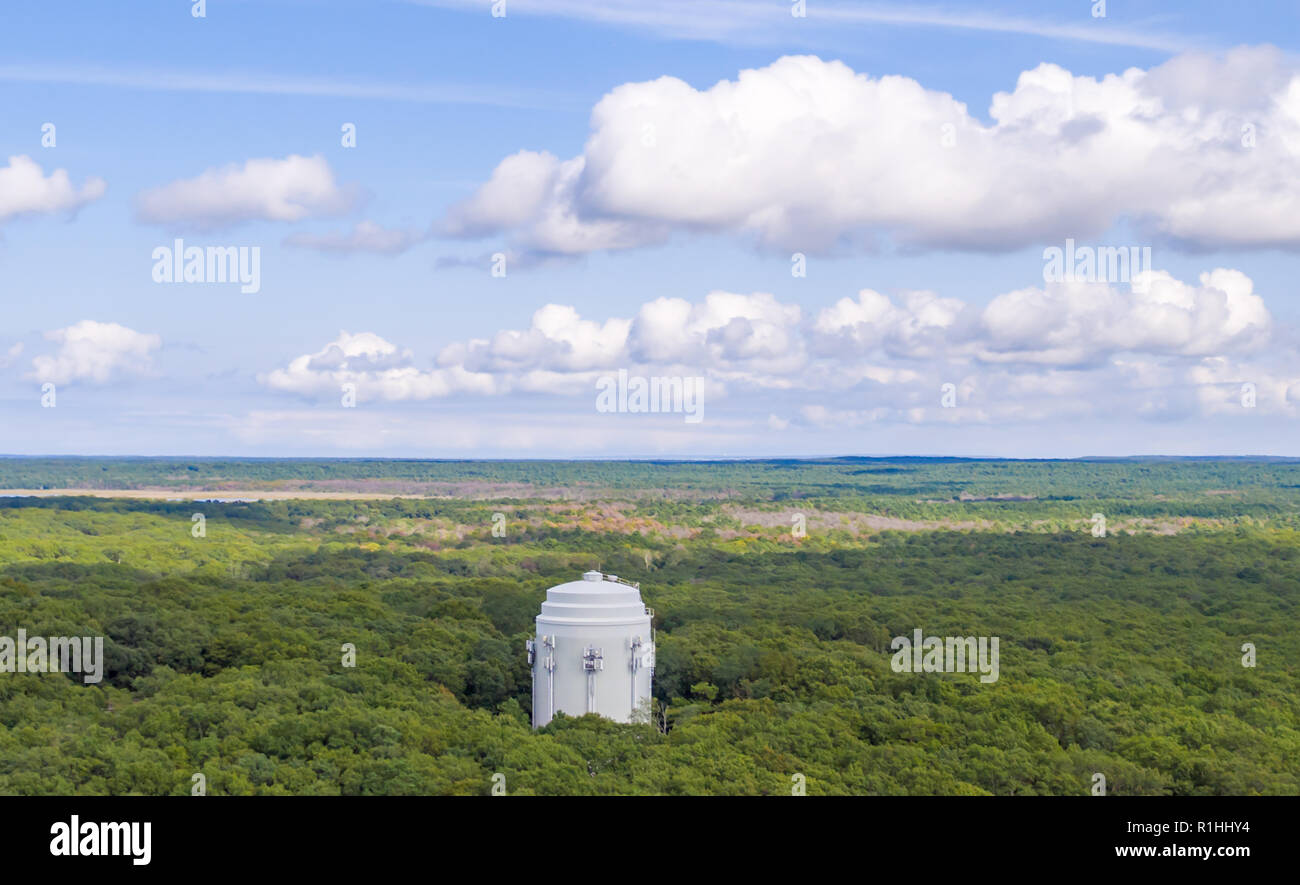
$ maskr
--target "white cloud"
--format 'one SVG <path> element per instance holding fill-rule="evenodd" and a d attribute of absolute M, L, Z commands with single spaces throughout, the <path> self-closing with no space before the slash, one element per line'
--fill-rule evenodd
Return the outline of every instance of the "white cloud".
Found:
<path fill-rule="evenodd" d="M 463 365 L 471 371 L 488 372 L 535 369 L 545 371 L 579 372 L 616 366 L 624 354 L 630 326 L 629 320 L 613 318 L 601 324 L 581 319 L 576 310 L 569 306 L 549 304 L 534 312 L 529 330 L 501 330 L 489 339 L 476 339 L 448 346 L 438 356 L 439 366 Z"/>
<path fill-rule="evenodd" d="M 1229 383 L 1215 367 L 1245 361 L 1260 387 L 1259 408 L 1279 414 L 1296 414 L 1297 359 L 1276 336 L 1272 317 L 1248 277 L 1236 270 L 1218 269 L 1203 273 L 1196 284 L 1179 281 L 1164 271 L 1146 273 L 1131 292 L 1100 284 L 1059 283 L 1002 293 L 982 307 L 926 291 L 905 290 L 892 297 L 868 288 L 810 315 L 768 293 L 711 292 L 698 301 L 663 297 L 644 303 L 631 318 L 586 319 L 570 306 L 550 304 L 536 311 L 526 329 L 505 329 L 443 347 L 430 370 L 416 368 L 413 355 L 372 333 L 350 334 L 263 377 L 269 387 L 313 397 L 336 398 L 343 383 L 355 383 L 360 399 L 419 400 L 460 394 L 501 396 L 541 393 L 559 397 L 591 397 L 596 377 L 625 368 L 634 374 L 703 377 L 711 400 L 734 399 L 775 418 L 767 424 L 776 429 L 797 420 L 813 426 L 855 426 L 872 422 L 1035 421 L 1064 416 L 1083 419 L 1102 402 L 1135 415 L 1162 418 L 1210 408 L 1201 388 Z M 953 383 L 960 410 L 941 408 L 941 386 Z"/>
<path fill-rule="evenodd" d="M 979 344 L 980 359 L 991 362 L 1023 361 L 1067 366 L 1090 362 L 1121 352 L 1201 356 L 1258 349 L 1269 339 L 1272 318 L 1249 278 L 1235 270 L 1218 269 L 1201 275 L 1199 287 L 1178 281 L 1166 272 L 1145 272 L 1130 293 L 1097 283 L 1066 283 L 1050 285 L 1046 289 L 1028 288 L 997 296 L 984 311 L 980 322 L 985 335 Z"/>
<path fill-rule="evenodd" d="M 46 332 L 43 337 L 60 345 L 55 353 L 39 355 L 32 360 L 32 369 L 26 376 L 31 379 L 59 384 L 81 381 L 105 383 L 123 374 L 137 374 L 149 372 L 152 364 L 152 354 L 162 346 L 159 335 L 141 333 L 115 323 L 102 323 L 91 320 L 84 320 L 71 326 Z"/>
<path fill-rule="evenodd" d="M 660 298 L 641 306 L 631 332 L 631 354 L 643 361 L 705 363 L 721 369 L 745 370 L 761 366 L 768 370 L 787 371 L 798 368 L 804 361 L 802 341 L 796 330 L 802 315 L 799 306 L 782 304 L 767 292 L 744 295 L 717 291 L 708 294 L 702 302 L 692 304 L 680 298 Z"/>
<path fill-rule="evenodd" d="M 260 376 L 259 380 L 272 389 L 312 397 L 341 398 L 344 384 L 354 385 L 357 401 L 425 399 L 461 392 L 488 394 L 495 392 L 495 382 L 491 375 L 467 372 L 461 366 L 425 371 L 413 366 L 410 351 L 399 351 L 395 345 L 372 333 L 351 334 L 342 330 L 338 338 L 316 353 L 297 357 L 286 367 Z"/>
<path fill-rule="evenodd" d="M 1190 379 L 1194 385 L 1199 406 L 1204 413 L 1215 415 L 1241 415 L 1250 397 L 1256 402 L 1253 408 L 1265 411 L 1282 412 L 1293 415 L 1300 414 L 1300 373 L 1293 362 L 1283 370 L 1262 360 L 1236 360 L 1224 357 L 1207 357 L 1191 370 Z"/>
<path fill-rule="evenodd" d="M 56 169 L 47 176 L 40 165 L 26 155 L 9 156 L 8 166 L 0 167 L 0 223 L 25 214 L 71 213 L 103 196 L 107 188 L 106 181 L 96 177 L 88 178 L 79 190 L 75 187 L 65 169 Z"/>
<path fill-rule="evenodd" d="M 997 295 L 980 311 L 959 300 L 920 291 L 901 292 L 899 304 L 879 292 L 864 289 L 856 299 L 845 298 L 818 313 L 810 329 L 816 352 L 821 355 L 861 353 L 908 360 L 941 358 L 988 363 L 1021 363 L 1066 367 L 1098 364 L 1126 352 L 1189 357 L 1258 350 L 1268 342 L 1273 330 L 1272 318 L 1249 278 L 1237 270 L 1217 269 L 1200 275 L 1198 286 L 1182 282 L 1163 271 L 1146 271 L 1136 277 L 1132 288 L 1082 282 L 1052 283 L 1040 288 L 1032 286 Z"/>
<path fill-rule="evenodd" d="M 401 254 L 424 239 L 427 235 L 415 231 L 387 229 L 369 220 L 360 222 L 347 234 L 320 234 L 295 233 L 285 238 L 285 244 L 330 253 L 348 254 L 362 252 L 390 255 Z"/>
<path fill-rule="evenodd" d="M 669 231 L 666 225 L 610 218 L 582 219 L 575 204 L 585 160 L 580 157 L 563 163 L 549 153 L 522 151 L 503 160 L 494 171 L 491 178 L 469 198 L 453 206 L 439 227 L 440 232 L 450 237 L 483 237 L 504 229 L 515 231 L 531 252 L 560 255 L 577 254 L 600 250 L 627 248 L 663 240 Z"/>
<path fill-rule="evenodd" d="M 931 357 L 940 353 L 946 342 L 959 338 L 964 323 L 969 322 L 967 304 L 956 299 L 943 298 L 926 291 L 902 292 L 902 305 L 895 305 L 888 297 L 870 289 L 861 290 L 856 300 L 844 298 L 818 314 L 812 328 L 821 350 L 828 353 L 845 347 L 866 352 L 878 347 L 888 354 L 901 357 Z"/>
<path fill-rule="evenodd" d="M 743 235 L 768 248 L 803 252 L 877 248 L 882 240 L 899 247 L 998 250 L 1099 235 L 1121 220 L 1133 220 L 1146 235 L 1198 246 L 1300 248 L 1300 72 L 1272 47 L 1242 47 L 1221 56 L 1186 54 L 1148 71 L 1135 68 L 1096 79 L 1046 63 L 1020 75 L 1013 90 L 992 96 L 987 125 L 951 96 L 901 76 L 872 77 L 812 56 L 789 56 L 701 90 L 673 77 L 618 86 L 595 105 L 583 154 L 565 161 L 527 150 L 505 158 L 478 192 L 449 212 L 441 230 L 455 236 L 506 236 L 517 248 L 572 254 L 660 242 L 673 230 L 714 231 Z"/>
<path fill-rule="evenodd" d="M 207 170 L 195 178 L 178 180 L 140 193 L 136 198 L 137 217 L 144 222 L 176 226 L 192 226 L 201 230 L 211 230 L 256 220 L 291 222 L 322 215 L 333 215 L 347 211 L 356 201 L 355 193 L 338 185 L 324 157 L 291 155 L 283 159 L 266 158 L 250 159 L 241 166 L 233 164 Z"/>

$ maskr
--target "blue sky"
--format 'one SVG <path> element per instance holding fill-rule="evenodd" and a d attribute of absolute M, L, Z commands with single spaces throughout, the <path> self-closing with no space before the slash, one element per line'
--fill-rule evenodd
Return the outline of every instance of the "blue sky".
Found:
<path fill-rule="evenodd" d="M 788 2 L 507 0 L 503 18 L 486 2 L 254 2 L 174 0 L 125 4 L 9 2 L 0 33 L 0 399 L 0 453 L 478 457 L 659 457 L 857 454 L 961 454 L 1042 457 L 1099 454 L 1299 454 L 1296 261 L 1300 212 L 1300 87 L 1294 3 L 1109 2 L 1099 18 L 1092 3 L 852 4 L 809 1 L 801 18 Z M 155 283 L 153 252 L 181 237 L 187 245 L 258 248 L 260 290 L 219 282 Z M 702 379 L 704 418 L 596 410 L 596 383 L 622 369 L 633 376 Z M 1150 248 L 1152 279 L 1044 280 L 1044 250 L 1066 243 Z M 791 275 L 793 253 L 806 255 L 806 276 Z M 356 147 L 341 144 L 343 124 L 356 125 Z M 54 384 L 55 407 L 42 408 L 42 385 Z M 505 255 L 505 276 L 492 275 L 493 254 Z M 54 123 L 55 145 L 42 145 L 43 124 Z"/>

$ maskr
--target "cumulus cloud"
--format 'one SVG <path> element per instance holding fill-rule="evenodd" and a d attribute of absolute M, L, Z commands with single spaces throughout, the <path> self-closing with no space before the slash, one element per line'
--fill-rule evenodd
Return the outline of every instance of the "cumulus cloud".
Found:
<path fill-rule="evenodd" d="M 474 372 L 497 372 L 526 369 L 556 372 L 581 372 L 615 366 L 624 353 L 630 326 L 630 321 L 614 318 L 601 324 L 581 318 L 573 307 L 549 304 L 534 312 L 530 328 L 525 330 L 501 330 L 489 339 L 475 339 L 447 347 L 437 356 L 440 367 L 462 365 Z"/>
<path fill-rule="evenodd" d="M 453 206 L 437 229 L 446 237 L 482 237 L 504 230 L 516 232 L 530 252 L 559 255 L 581 254 L 593 251 L 629 248 L 666 239 L 670 225 L 644 220 L 624 220 L 616 218 L 582 218 L 576 204 L 585 161 L 582 156 L 563 163 L 549 153 L 522 151 L 500 162 L 489 181 L 468 199 Z"/>
<path fill-rule="evenodd" d="M 846 350 L 870 351 L 878 348 L 890 356 L 918 358 L 941 354 L 949 341 L 959 341 L 965 336 L 971 313 L 964 302 L 956 299 L 942 298 L 929 291 L 908 291 L 900 294 L 900 304 L 896 304 L 887 296 L 870 289 L 863 289 L 856 299 L 842 298 L 834 305 L 818 313 L 812 327 L 819 351 L 829 354 Z"/>
<path fill-rule="evenodd" d="M 1240 415 L 1244 407 L 1262 408 L 1294 415 L 1300 412 L 1300 372 L 1296 371 L 1294 362 L 1282 369 L 1263 360 L 1238 360 L 1227 357 L 1206 357 L 1191 370 L 1190 377 L 1200 409 L 1205 413 L 1216 415 Z"/>
<path fill-rule="evenodd" d="M 1199 285 L 1183 283 L 1162 270 L 1139 273 L 1132 287 L 1117 288 L 1105 283 L 1067 282 L 1028 287 L 997 295 L 982 309 L 926 291 L 902 292 L 896 301 L 871 289 L 861 291 L 856 299 L 845 298 L 818 313 L 810 329 L 814 350 L 821 355 L 872 353 L 901 360 L 944 359 L 989 363 L 1019 363 L 1065 367 L 1097 365 L 1125 352 L 1190 357 L 1258 350 L 1272 336 L 1273 320 L 1249 277 L 1237 270 L 1217 269 L 1199 276 Z"/>
<path fill-rule="evenodd" d="M 159 335 L 140 333 L 116 323 L 102 323 L 91 320 L 84 320 L 71 326 L 46 332 L 44 338 L 59 345 L 55 353 L 38 355 L 32 361 L 32 368 L 27 377 L 38 381 L 58 384 L 85 381 L 102 384 L 125 374 L 147 373 L 152 367 L 152 354 L 162 346 Z"/>
<path fill-rule="evenodd" d="M 1161 271 L 1145 271 L 1130 291 L 1101 284 L 1055 283 L 1000 294 L 981 306 L 919 289 L 889 295 L 868 288 L 810 314 L 767 293 L 711 292 L 698 301 L 663 297 L 642 304 L 632 317 L 584 318 L 571 306 L 549 304 L 534 312 L 527 329 L 507 329 L 445 346 L 430 369 L 419 369 L 412 355 L 373 333 L 343 334 L 316 354 L 303 355 L 263 378 L 268 387 L 309 396 L 335 397 L 344 383 L 356 384 L 359 397 L 389 400 L 425 399 L 459 394 L 500 396 L 510 394 L 591 395 L 596 378 L 625 368 L 633 374 L 704 378 L 710 397 L 751 397 L 773 427 L 857 425 L 888 419 L 907 422 L 1024 420 L 1086 416 L 1101 400 L 1132 414 L 1161 419 L 1204 410 L 1233 382 L 1232 371 L 1257 379 L 1259 407 L 1276 413 L 1296 413 L 1300 360 L 1276 334 L 1272 317 L 1249 277 L 1236 270 L 1214 269 L 1190 284 Z M 941 408 L 941 389 L 948 383 L 960 411 Z M 785 414 L 769 411 L 779 399 L 790 408 Z"/>
<path fill-rule="evenodd" d="M 310 234 L 299 232 L 286 237 L 284 241 L 287 245 L 330 253 L 345 254 L 364 252 L 387 255 L 401 254 L 426 238 L 426 234 L 414 231 L 387 229 L 369 220 L 359 222 L 348 234 Z"/>
<path fill-rule="evenodd" d="M 488 394 L 495 392 L 495 381 L 491 375 L 470 373 L 459 367 L 426 371 L 414 366 L 410 351 L 400 351 L 396 346 L 375 334 L 367 332 L 356 334 L 341 331 L 338 338 L 316 353 L 298 356 L 286 367 L 260 376 L 259 380 L 271 389 L 312 397 L 338 397 L 346 385 L 352 385 L 357 401 L 425 399 L 461 392 Z"/>
<path fill-rule="evenodd" d="M 802 315 L 799 306 L 781 304 L 767 292 L 747 295 L 713 291 L 701 302 L 693 304 L 679 298 L 659 298 L 641 307 L 632 330 L 632 354 L 642 360 L 700 363 L 705 362 L 720 368 L 743 371 L 760 365 L 776 371 L 797 369 L 804 361 L 802 340 L 795 331 Z"/>
<path fill-rule="evenodd" d="M 737 233 L 771 249 L 809 252 L 881 247 L 1005 250 L 1040 242 L 1099 235 L 1121 219 L 1136 223 L 1144 236 L 1165 238 L 1192 247 L 1300 247 L 1300 76 L 1289 59 L 1271 47 L 1243 47 L 1220 56 L 1188 52 L 1148 71 L 1135 68 L 1094 79 L 1046 63 L 1021 74 L 1012 89 L 993 95 L 985 123 L 954 97 L 902 76 L 873 77 L 813 56 L 790 56 L 701 90 L 673 77 L 618 86 L 595 105 L 583 153 L 568 160 L 527 150 L 505 158 L 478 192 L 449 211 L 440 231 L 463 237 L 506 236 L 516 248 L 571 254 L 657 243 L 679 230 Z"/>
<path fill-rule="evenodd" d="M 355 192 L 336 183 L 333 172 L 323 157 L 291 155 L 283 159 L 266 158 L 250 159 L 241 166 L 235 164 L 209 169 L 194 178 L 178 180 L 140 193 L 136 199 L 137 217 L 143 222 L 175 226 L 192 226 L 200 230 L 220 229 L 255 220 L 293 222 L 316 216 L 341 214 L 351 208 L 358 200 Z"/>
<path fill-rule="evenodd" d="M 7 165 L 0 168 L 0 224 L 14 217 L 30 214 L 72 213 L 103 196 L 107 188 L 106 181 L 96 177 L 88 178 L 79 190 L 73 183 L 65 169 L 56 169 L 47 176 L 40 165 L 26 155 L 10 156 Z"/>
<path fill-rule="evenodd" d="M 1066 365 L 1094 362 L 1111 354 L 1125 351 L 1190 356 L 1203 356 L 1253 350 L 1268 341 L 1273 321 L 1261 297 L 1253 292 L 1253 282 L 1240 271 L 1219 269 L 1199 275 L 1200 286 L 1185 284 L 1165 272 L 1146 271 L 1131 292 L 1123 292 L 1102 283 L 1061 283 L 1044 289 L 1028 288 L 997 296 L 984 311 L 981 324 L 985 337 L 979 345 L 981 359 L 992 362 L 1019 361 Z"/>

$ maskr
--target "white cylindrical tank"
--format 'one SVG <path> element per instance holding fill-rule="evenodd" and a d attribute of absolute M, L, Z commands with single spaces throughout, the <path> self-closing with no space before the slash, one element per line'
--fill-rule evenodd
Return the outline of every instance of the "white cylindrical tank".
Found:
<path fill-rule="evenodd" d="M 578 580 L 551 587 L 536 619 L 536 638 L 527 643 L 533 679 L 533 728 L 545 726 L 559 710 L 573 717 L 593 713 L 621 722 L 648 721 L 654 661 L 652 613 L 641 600 L 639 585 L 591 570 Z"/>

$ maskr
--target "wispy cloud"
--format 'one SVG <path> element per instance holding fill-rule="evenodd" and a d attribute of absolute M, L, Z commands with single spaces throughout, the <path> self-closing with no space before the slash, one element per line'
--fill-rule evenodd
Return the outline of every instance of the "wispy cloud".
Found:
<path fill-rule="evenodd" d="M 992 12 L 975 12 L 933 6 L 818 2 L 807 2 L 805 18 L 793 19 L 790 3 L 734 0 L 605 0 L 595 3 L 585 0 L 509 0 L 508 14 L 576 19 L 616 26 L 643 28 L 672 38 L 746 42 L 815 43 L 817 26 L 830 26 L 820 32 L 831 37 L 845 25 L 889 25 L 903 27 L 929 27 L 1023 35 L 1050 39 L 1124 46 L 1174 53 L 1199 46 L 1202 41 L 1140 25 L 1119 26 L 1106 19 L 1092 19 L 1087 5 L 1081 5 L 1076 21 L 1046 20 Z M 491 0 L 403 0 L 410 4 L 454 10 L 477 10 L 487 15 L 492 6 Z"/>
<path fill-rule="evenodd" d="M 897 7 L 885 6 L 852 7 L 822 6 L 810 11 L 809 17 L 844 23 L 923 26 L 1017 34 L 1055 39 L 1134 47 L 1176 53 L 1199 45 L 1201 41 L 1188 37 L 1163 33 L 1144 27 L 1116 27 L 1103 20 L 1097 20 L 1080 16 L 1081 22 L 1059 23 L 985 13 L 955 12 L 920 6 Z"/>
<path fill-rule="evenodd" d="M 301 232 L 290 235 L 283 241 L 286 245 L 336 254 L 368 253 L 398 256 L 428 237 L 426 232 L 401 229 L 387 229 L 372 221 L 362 220 L 347 234 L 336 233 L 314 234 Z"/>
<path fill-rule="evenodd" d="M 260 72 L 196 72 L 103 65 L 92 66 L 42 63 L 12 63 L 0 65 L 0 82 L 74 85 L 155 91 L 304 96 L 433 104 L 455 104 L 537 109 L 564 109 L 571 104 L 564 96 L 513 86 L 498 88 L 482 85 L 397 83 L 294 76 Z"/>

